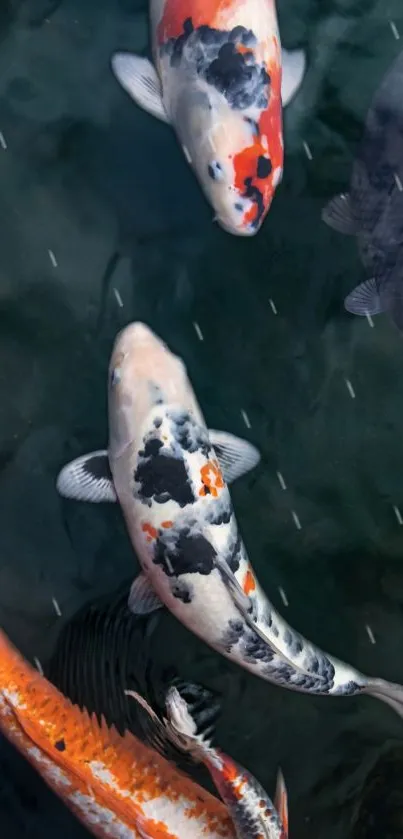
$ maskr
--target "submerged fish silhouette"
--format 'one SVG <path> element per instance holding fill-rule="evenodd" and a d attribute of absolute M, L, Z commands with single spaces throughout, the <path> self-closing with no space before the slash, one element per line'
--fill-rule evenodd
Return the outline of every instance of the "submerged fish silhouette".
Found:
<path fill-rule="evenodd" d="M 356 287 L 344 300 L 345 308 L 353 314 L 364 316 L 388 312 L 397 327 L 403 330 L 403 62 L 403 51 L 398 57 L 384 78 L 373 100 L 367 116 L 363 137 L 353 166 L 349 191 L 334 198 L 327 204 L 322 213 L 322 219 L 334 229 L 342 233 L 356 236 L 362 261 L 369 275 L 368 279 Z"/>

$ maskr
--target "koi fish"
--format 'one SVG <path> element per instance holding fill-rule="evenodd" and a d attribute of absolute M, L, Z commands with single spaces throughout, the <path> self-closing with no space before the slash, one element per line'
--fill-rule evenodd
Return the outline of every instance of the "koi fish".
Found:
<path fill-rule="evenodd" d="M 203 763 L 210 773 L 220 796 L 224 801 L 233 822 L 238 839 L 249 839 L 266 836 L 270 839 L 285 839 L 287 832 L 281 833 L 281 826 L 288 823 L 287 795 L 283 777 L 279 770 L 275 806 L 254 777 L 226 755 L 210 745 L 215 733 L 215 725 L 221 710 L 221 702 L 211 690 L 180 678 L 174 666 L 163 672 L 154 662 L 150 643 L 158 620 L 158 612 L 136 620 L 127 608 L 127 586 L 124 585 L 118 595 L 107 595 L 83 606 L 61 631 L 50 663 L 45 671 L 53 683 L 76 704 L 95 714 L 100 722 L 103 716 L 108 725 L 112 724 L 123 733 L 128 730 L 135 734 L 139 724 L 142 730 L 142 739 L 164 756 L 194 773 L 196 764 Z M 112 659 L 115 667 L 109 667 Z"/>
<path fill-rule="evenodd" d="M 224 804 L 194 782 L 159 754 L 128 731 L 122 737 L 113 727 L 109 729 L 104 720 L 100 725 L 94 718 L 71 703 L 17 652 L 4 633 L 0 629 L 0 731 L 30 762 L 48 785 L 63 801 L 82 823 L 99 839 L 221 839 L 235 839 L 236 834 Z"/>
<path fill-rule="evenodd" d="M 238 839 L 288 839 L 288 803 L 286 789 L 281 769 L 278 773 L 275 804 L 271 800 L 259 782 L 246 770 L 225 754 L 216 748 L 197 731 L 197 725 L 185 700 L 173 685 L 166 695 L 166 705 L 167 717 L 160 720 L 141 695 L 132 691 L 125 692 L 136 699 L 141 706 L 147 710 L 161 738 L 171 740 L 180 748 L 191 753 L 195 761 L 201 762 L 206 766 L 221 797 L 225 803 L 233 821 Z"/>
<path fill-rule="evenodd" d="M 281 48 L 274 0 L 186 0 L 151 0 L 150 13 L 153 64 L 146 58 L 125 53 L 116 53 L 112 59 L 112 71 L 121 85 L 137 104 L 154 116 L 172 125 L 188 162 L 196 175 L 221 227 L 235 235 L 253 235 L 258 231 L 268 211 L 283 172 L 282 98 L 284 106 L 294 96 L 304 77 L 306 58 L 302 49 L 289 53 Z"/>
<path fill-rule="evenodd" d="M 156 742 L 155 731 L 149 712 L 132 702 L 125 694 L 138 691 L 160 717 L 165 710 L 167 692 L 174 685 L 190 707 L 200 733 L 205 737 L 212 737 L 221 708 L 221 697 L 210 688 L 182 679 L 174 665 L 162 667 L 156 662 L 153 648 L 155 631 L 161 616 L 160 611 L 134 619 L 128 607 L 130 583 L 124 583 L 117 592 L 99 597 L 84 605 L 65 625 L 60 632 L 50 660 L 44 664 L 44 674 L 55 687 L 75 705 L 95 716 L 100 726 L 103 718 L 108 726 L 112 726 L 123 736 L 127 730 L 158 750 L 164 757 L 174 762 L 185 771 L 194 770 L 194 762 L 188 754 L 167 740 Z"/>
<path fill-rule="evenodd" d="M 338 232 L 356 236 L 360 257 L 368 274 L 368 278 L 352 290 L 343 301 L 347 312 L 362 316 L 376 315 L 387 311 L 397 327 L 403 331 L 403 190 L 403 53 L 402 51 L 386 75 L 375 96 L 368 112 L 364 132 L 352 170 L 349 191 L 335 197 L 327 204 L 322 213 L 322 220 Z"/>
<path fill-rule="evenodd" d="M 403 716 L 403 687 L 380 679 L 368 678 L 352 667 L 320 650 L 288 625 L 267 598 L 255 575 L 238 528 L 227 484 L 251 467 L 253 456 L 248 444 L 209 432 L 182 361 L 143 323 L 135 323 L 128 326 L 117 336 L 110 361 L 108 394 L 109 416 L 109 449 L 82 456 L 64 467 L 56 480 L 61 496 L 90 501 L 119 501 L 131 539 L 142 569 L 132 586 L 128 605 L 136 615 L 150 613 L 165 605 L 177 619 L 219 653 L 256 675 L 279 686 L 319 696 L 347 696 L 369 694 L 386 702 L 399 714 Z"/>

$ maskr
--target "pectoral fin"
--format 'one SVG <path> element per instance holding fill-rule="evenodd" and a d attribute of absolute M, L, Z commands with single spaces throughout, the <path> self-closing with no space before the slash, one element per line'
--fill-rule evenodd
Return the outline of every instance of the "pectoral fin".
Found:
<path fill-rule="evenodd" d="M 348 193 L 338 195 L 331 199 L 322 211 L 322 220 L 330 227 L 336 231 L 348 235 L 354 235 L 358 233 L 359 229 L 358 223 L 354 216 L 351 203 L 350 195 Z"/>
<path fill-rule="evenodd" d="M 116 502 L 117 498 L 110 468 L 107 450 L 98 450 L 75 459 L 64 467 L 59 474 L 56 483 L 57 490 L 61 496 L 71 499 L 96 503 L 107 502 Z"/>
<path fill-rule="evenodd" d="M 155 117 L 165 122 L 170 123 L 163 102 L 160 80 L 152 63 L 147 58 L 121 52 L 113 55 L 111 63 L 113 73 L 123 88 L 139 106 Z"/>
<path fill-rule="evenodd" d="M 128 606 L 131 612 L 137 615 L 144 615 L 149 614 L 163 607 L 164 605 L 152 587 L 145 574 L 142 571 L 135 579 L 131 587 L 128 602 Z"/>
<path fill-rule="evenodd" d="M 223 475 L 225 482 L 229 484 L 253 469 L 260 462 L 260 454 L 256 447 L 247 441 L 227 432 L 209 429 L 209 434 L 210 440 L 214 447 Z"/>
<path fill-rule="evenodd" d="M 306 53 L 302 50 L 289 51 L 282 47 L 282 77 L 281 94 L 283 107 L 287 106 L 294 97 L 301 86 L 305 74 L 306 66 Z"/>
<path fill-rule="evenodd" d="M 345 309 L 349 312 L 361 316 L 376 315 L 382 313 L 386 307 L 383 303 L 379 294 L 376 279 L 372 278 L 354 288 L 352 292 L 346 296 L 344 303 Z"/>
<path fill-rule="evenodd" d="M 61 470 L 57 479 L 56 486 L 60 495 L 70 499 L 95 503 L 110 502 L 117 502 L 117 497 L 113 482 L 107 450 L 99 450 L 81 456 L 72 461 Z M 226 483 L 231 483 L 254 468 L 260 460 L 260 453 L 254 446 L 247 441 L 223 431 L 211 430 L 209 433 Z"/>

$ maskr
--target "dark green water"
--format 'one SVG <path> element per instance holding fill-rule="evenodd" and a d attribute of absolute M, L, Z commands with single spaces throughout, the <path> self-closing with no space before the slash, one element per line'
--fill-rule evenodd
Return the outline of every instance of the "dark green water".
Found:
<path fill-rule="evenodd" d="M 106 444 L 106 370 L 115 332 L 132 319 L 144 319 L 185 361 L 209 425 L 249 437 L 262 451 L 261 467 L 233 488 L 233 501 L 251 560 L 268 594 L 290 623 L 319 645 L 367 673 L 403 683 L 403 532 L 393 508 L 403 509 L 403 342 L 385 315 L 369 322 L 346 315 L 342 299 L 364 276 L 354 240 L 340 237 L 322 224 L 319 212 L 329 197 L 347 186 L 352 157 L 372 95 L 400 48 L 388 20 L 403 34 L 402 0 L 282 0 L 278 13 L 284 45 L 307 48 L 310 65 L 304 86 L 285 116 L 286 165 L 284 180 L 261 233 L 251 241 L 230 237 L 216 226 L 170 130 L 136 108 L 113 79 L 108 62 L 114 49 L 144 50 L 148 40 L 147 12 L 140 0 L 3 0 L 0 10 L 0 127 L 7 149 L 0 148 L 0 624 L 27 658 L 48 659 L 62 626 L 84 602 L 114 589 L 135 572 L 133 557 L 118 510 L 63 503 L 55 492 L 55 476 L 68 459 Z M 317 699 L 276 689 L 224 662 L 165 614 L 158 630 L 161 655 L 181 663 L 181 675 L 202 679 L 225 694 L 225 709 L 218 733 L 221 746 L 251 769 L 270 792 L 280 762 L 290 791 L 291 837 L 337 839 L 347 836 L 351 810 L 371 761 L 390 740 L 402 740 L 403 724 L 387 707 L 370 699 Z M 0 741 L 0 834 L 14 837 L 76 839 L 88 835 L 11 748 Z M 63 617 L 56 616 L 51 598 L 57 598 Z M 198 322 L 205 340 L 198 339 L 193 323 Z M 242 411 L 246 411 L 252 428 L 245 428 Z M 289 606 L 284 605 L 278 588 L 285 590 Z M 372 628 L 376 643 L 372 644 L 365 626 Z"/>

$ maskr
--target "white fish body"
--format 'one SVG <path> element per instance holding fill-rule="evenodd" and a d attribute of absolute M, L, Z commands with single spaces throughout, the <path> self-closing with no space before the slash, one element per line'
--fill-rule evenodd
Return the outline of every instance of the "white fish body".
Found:
<path fill-rule="evenodd" d="M 281 49 L 275 0 L 237 0 L 202 3 L 198 0 L 150 0 L 150 23 L 153 64 L 146 58 L 117 52 L 112 59 L 112 69 L 120 84 L 139 106 L 173 127 L 188 163 L 194 171 L 220 225 L 234 235 L 253 235 L 261 228 L 283 174 L 282 107 L 292 99 L 302 83 L 306 64 L 305 54 L 301 49 L 290 53 Z"/>
<path fill-rule="evenodd" d="M 85 456 L 65 467 L 58 477 L 58 489 L 63 496 L 95 501 L 118 499 L 143 572 L 133 583 L 129 604 L 135 613 L 145 613 L 164 605 L 190 630 L 223 655 L 260 677 L 283 687 L 319 695 L 353 695 L 366 692 L 383 699 L 403 716 L 403 688 L 381 680 L 369 679 L 355 669 L 323 652 L 292 629 L 271 605 L 254 574 L 238 529 L 227 483 L 255 466 L 259 456 L 251 445 L 221 432 L 209 432 L 182 362 L 143 324 L 136 323 L 129 326 L 117 337 L 110 364 L 109 383 L 109 424 L 110 436 L 108 452 Z M 108 458 L 112 476 L 108 475 Z"/>

